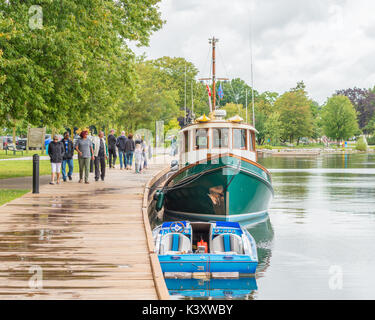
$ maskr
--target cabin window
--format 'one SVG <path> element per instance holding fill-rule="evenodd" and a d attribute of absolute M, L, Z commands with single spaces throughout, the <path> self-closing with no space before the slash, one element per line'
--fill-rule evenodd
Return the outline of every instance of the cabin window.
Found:
<path fill-rule="evenodd" d="M 236 149 L 246 150 L 247 148 L 247 130 L 245 129 L 233 129 L 233 148 Z"/>
<path fill-rule="evenodd" d="M 197 129 L 195 132 L 195 149 L 207 149 L 208 147 L 208 129 Z"/>
<path fill-rule="evenodd" d="M 213 131 L 213 148 L 228 148 L 229 142 L 229 129 L 225 128 L 214 128 Z"/>
<path fill-rule="evenodd" d="M 190 132 L 186 131 L 184 133 L 184 150 L 186 154 L 189 150 L 189 133 Z"/>

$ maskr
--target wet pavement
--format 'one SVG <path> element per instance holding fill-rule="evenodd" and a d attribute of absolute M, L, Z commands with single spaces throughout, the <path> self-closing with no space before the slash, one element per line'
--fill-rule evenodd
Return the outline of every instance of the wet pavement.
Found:
<path fill-rule="evenodd" d="M 54 186 L 42 184 L 39 195 L 28 194 L 0 208 L 0 299 L 158 299 L 154 285 L 141 210 L 144 184 L 157 172 L 162 169 L 164 165 L 154 165 L 145 174 L 135 174 L 131 171 L 107 170 L 106 182 L 95 182 L 92 176 L 89 185 L 78 183 L 78 176 L 74 176 L 73 181 Z"/>

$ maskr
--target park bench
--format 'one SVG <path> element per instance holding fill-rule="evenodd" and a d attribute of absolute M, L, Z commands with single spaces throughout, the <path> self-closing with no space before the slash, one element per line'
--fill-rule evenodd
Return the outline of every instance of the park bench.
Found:
<path fill-rule="evenodd" d="M 8 153 L 8 151 L 13 152 L 13 155 L 16 155 L 17 152 L 21 152 L 22 156 L 23 154 L 23 150 L 18 150 L 14 144 L 12 144 L 8 145 L 8 146 L 5 151 L 6 151 L 6 156 Z"/>

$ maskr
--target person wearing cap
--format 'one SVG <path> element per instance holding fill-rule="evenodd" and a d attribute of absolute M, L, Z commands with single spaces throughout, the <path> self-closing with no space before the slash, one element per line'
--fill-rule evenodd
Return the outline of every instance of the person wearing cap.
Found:
<path fill-rule="evenodd" d="M 79 183 L 83 183 L 83 171 L 85 174 L 85 184 L 89 184 L 88 178 L 89 180 L 90 159 L 94 160 L 94 154 L 93 150 L 92 141 L 87 137 L 88 133 L 87 131 L 82 131 L 80 135 L 81 139 L 78 140 L 76 144 L 76 150 L 78 153 L 79 166 L 79 170 L 80 178 Z"/>
<path fill-rule="evenodd" d="M 52 173 L 51 174 L 51 180 L 50 184 L 54 185 L 55 175 L 57 175 L 57 182 L 55 183 L 59 184 L 60 182 L 60 177 L 61 165 L 63 161 L 64 150 L 64 146 L 63 145 L 59 140 L 58 136 L 54 134 L 53 140 L 50 142 L 48 150 L 48 154 L 50 157 Z"/>

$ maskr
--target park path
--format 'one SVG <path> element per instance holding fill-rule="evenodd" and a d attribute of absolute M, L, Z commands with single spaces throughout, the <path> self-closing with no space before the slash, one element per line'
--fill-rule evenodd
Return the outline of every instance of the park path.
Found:
<path fill-rule="evenodd" d="M 152 271 L 150 253 L 147 243 L 144 220 L 142 214 L 142 207 L 145 183 L 156 173 L 165 168 L 165 164 L 153 164 L 142 174 L 136 174 L 132 171 L 108 170 L 105 182 L 94 182 L 92 176 L 89 185 L 78 183 L 77 175 L 73 175 L 73 181 L 55 185 L 42 185 L 38 195 L 28 194 L 0 207 L 0 299 L 154 299 L 158 298 Z"/>

